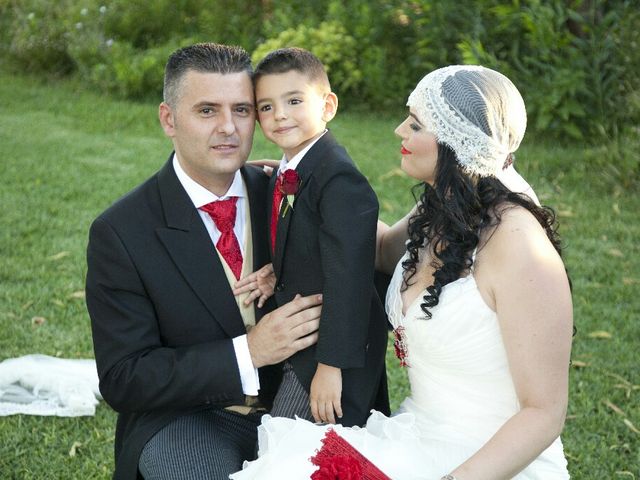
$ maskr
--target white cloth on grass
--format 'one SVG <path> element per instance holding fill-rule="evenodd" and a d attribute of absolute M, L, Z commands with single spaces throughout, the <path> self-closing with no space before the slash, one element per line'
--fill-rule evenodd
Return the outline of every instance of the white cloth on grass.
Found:
<path fill-rule="evenodd" d="M 96 406 L 101 398 L 98 387 L 98 379 L 95 359 L 66 359 L 37 354 L 31 354 L 20 357 L 7 359 L 0 363 L 0 416 L 19 414 L 68 417 L 94 415 Z"/>

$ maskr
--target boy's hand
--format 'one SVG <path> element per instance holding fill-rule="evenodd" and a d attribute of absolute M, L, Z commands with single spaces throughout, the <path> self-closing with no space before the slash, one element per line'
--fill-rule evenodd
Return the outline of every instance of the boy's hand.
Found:
<path fill-rule="evenodd" d="M 267 299 L 273 295 L 276 282 L 276 280 L 272 264 L 269 263 L 257 271 L 250 274 L 236 282 L 234 286 L 233 292 L 236 296 L 243 293 L 251 292 L 244 301 L 245 306 L 248 306 L 258 298 L 258 308 L 263 306 Z"/>
<path fill-rule="evenodd" d="M 312 414 L 316 422 L 322 422 L 336 424 L 334 413 L 338 418 L 342 418 L 341 400 L 342 382 L 341 369 L 324 364 L 319 363 L 315 374 L 311 384 L 310 395 L 310 405 Z"/>
<path fill-rule="evenodd" d="M 269 159 L 261 159 L 257 160 L 253 160 L 246 163 L 252 165 L 259 167 L 262 167 L 263 171 L 269 176 L 271 177 L 275 171 L 279 168 L 280 162 L 279 160 Z"/>

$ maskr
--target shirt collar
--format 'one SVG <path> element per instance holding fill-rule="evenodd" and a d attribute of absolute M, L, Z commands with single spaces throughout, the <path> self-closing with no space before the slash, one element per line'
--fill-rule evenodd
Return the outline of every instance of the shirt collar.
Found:
<path fill-rule="evenodd" d="M 283 171 L 292 169 L 295 170 L 302 159 L 306 154 L 313 146 L 329 129 L 325 129 L 324 132 L 291 159 L 287 161 L 286 157 L 284 154 L 281 160 L 278 170 L 278 174 L 282 173 Z"/>
<path fill-rule="evenodd" d="M 208 190 L 191 178 L 182 168 L 177 158 L 177 154 L 174 153 L 172 164 L 178 179 L 187 193 L 196 208 L 200 208 L 202 206 L 212 202 L 225 199 L 232 196 L 244 198 L 244 190 L 240 170 L 236 171 L 233 181 L 227 192 L 223 196 L 219 197 Z"/>

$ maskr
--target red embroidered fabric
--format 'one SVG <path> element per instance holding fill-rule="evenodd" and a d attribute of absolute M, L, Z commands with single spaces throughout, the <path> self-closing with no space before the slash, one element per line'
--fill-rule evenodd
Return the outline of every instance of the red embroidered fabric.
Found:
<path fill-rule="evenodd" d="M 394 348 L 396 357 L 400 360 L 400 367 L 408 367 L 407 358 L 407 349 L 404 332 L 404 326 L 398 326 L 394 331 Z"/>
<path fill-rule="evenodd" d="M 336 433 L 334 429 L 329 429 L 325 435 L 321 449 L 310 459 L 313 464 L 319 467 L 311 476 L 311 480 L 392 480 L 342 437 Z"/>

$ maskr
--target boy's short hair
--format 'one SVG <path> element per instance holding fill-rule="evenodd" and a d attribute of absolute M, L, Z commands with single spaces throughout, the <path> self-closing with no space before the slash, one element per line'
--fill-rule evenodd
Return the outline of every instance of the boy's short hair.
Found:
<path fill-rule="evenodd" d="M 180 95 L 180 84 L 183 77 L 188 71 L 192 70 L 197 72 L 226 74 L 244 72 L 251 78 L 253 73 L 250 56 L 242 47 L 225 45 L 213 43 L 199 43 L 178 49 L 170 55 L 165 68 L 163 96 L 164 102 L 174 107 Z"/>
<path fill-rule="evenodd" d="M 275 50 L 266 55 L 257 65 L 253 77 L 255 85 L 260 78 L 265 75 L 286 73 L 290 71 L 296 71 L 306 76 L 313 82 L 330 91 L 331 88 L 329 80 L 323 64 L 314 54 L 307 50 L 296 47 L 289 47 Z"/>

